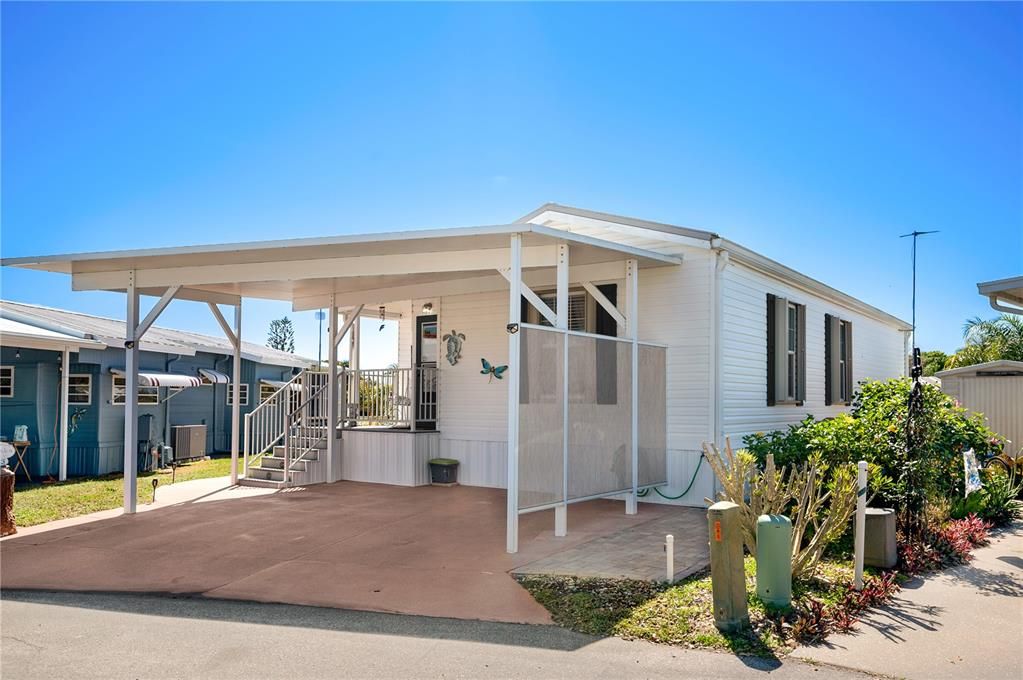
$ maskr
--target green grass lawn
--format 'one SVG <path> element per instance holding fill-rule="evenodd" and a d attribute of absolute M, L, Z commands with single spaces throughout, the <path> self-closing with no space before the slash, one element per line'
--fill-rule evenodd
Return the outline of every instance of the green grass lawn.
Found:
<path fill-rule="evenodd" d="M 55 520 L 79 516 L 98 511 L 121 507 L 123 500 L 123 476 L 118 474 L 103 477 L 72 479 L 65 482 L 45 484 L 18 482 L 15 489 L 14 510 L 17 526 L 27 527 Z M 159 479 L 159 489 L 172 483 L 204 478 L 227 476 L 230 472 L 230 456 L 192 462 L 178 466 L 173 473 L 168 469 L 155 472 L 144 472 L 139 475 L 137 494 L 138 504 L 151 503 L 153 495 L 151 479 L 155 477 Z"/>
<path fill-rule="evenodd" d="M 756 595 L 755 560 L 748 557 L 745 562 L 750 628 L 739 633 L 724 634 L 715 627 L 713 615 L 711 581 L 709 573 L 697 574 L 673 585 L 642 581 L 543 576 L 525 576 L 518 580 L 548 610 L 557 624 L 588 634 L 646 640 L 696 648 L 709 648 L 773 658 L 791 649 L 794 642 L 787 633 L 787 621 L 782 617 L 770 614 Z M 793 603 L 810 597 L 827 602 L 840 599 L 852 577 L 852 568 L 846 563 L 830 562 L 822 564 L 819 577 L 812 581 L 793 583 Z"/>

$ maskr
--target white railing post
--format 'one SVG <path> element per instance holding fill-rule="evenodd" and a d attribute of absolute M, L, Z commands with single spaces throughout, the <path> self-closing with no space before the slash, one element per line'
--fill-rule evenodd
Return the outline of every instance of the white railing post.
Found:
<path fill-rule="evenodd" d="M 249 459 L 252 441 L 251 420 L 252 413 L 251 412 L 244 415 L 244 431 L 243 454 L 243 458 L 242 462 L 243 468 L 242 474 L 244 478 L 248 476 L 248 469 Z"/>
<path fill-rule="evenodd" d="M 857 479 L 857 500 L 854 535 L 854 586 L 856 590 L 862 590 L 863 584 L 865 525 L 865 518 L 867 487 L 867 463 L 859 460 Z"/>
<path fill-rule="evenodd" d="M 410 431 L 416 431 L 418 415 L 417 411 L 419 402 L 419 397 L 418 390 L 419 382 L 417 379 L 418 366 L 413 365 L 409 372 L 409 397 Z"/>

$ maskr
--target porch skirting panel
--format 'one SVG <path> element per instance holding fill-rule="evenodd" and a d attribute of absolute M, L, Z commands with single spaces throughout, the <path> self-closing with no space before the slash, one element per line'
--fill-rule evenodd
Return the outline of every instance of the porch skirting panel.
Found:
<path fill-rule="evenodd" d="M 430 484 L 429 459 L 440 456 L 440 432 L 416 432 L 383 429 L 379 430 L 348 430 L 343 433 L 341 452 L 341 475 L 344 480 L 390 484 L 404 486 L 417 486 Z"/>
<path fill-rule="evenodd" d="M 441 439 L 441 456 L 459 460 L 459 482 L 464 485 L 498 488 L 507 488 L 507 443 L 503 441 Z"/>

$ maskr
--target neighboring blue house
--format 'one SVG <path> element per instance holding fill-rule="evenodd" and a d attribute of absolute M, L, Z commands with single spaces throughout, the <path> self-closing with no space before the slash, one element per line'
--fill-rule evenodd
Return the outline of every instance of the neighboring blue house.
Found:
<path fill-rule="evenodd" d="M 116 374 L 124 367 L 124 322 L 70 311 L 0 300 L 0 371 L 0 437 L 11 442 L 16 425 L 27 426 L 30 445 L 26 459 L 32 477 L 57 476 L 61 398 L 61 351 L 43 348 L 83 341 L 80 347 L 69 347 L 69 433 L 67 475 L 72 476 L 102 475 L 123 470 L 123 379 Z M 140 372 L 152 374 L 157 383 L 203 382 L 193 387 L 139 387 L 140 424 L 144 419 L 149 427 L 140 427 L 139 440 L 150 444 L 139 452 L 161 444 L 173 445 L 172 427 L 182 425 L 206 425 L 206 452 L 226 451 L 230 449 L 231 415 L 230 384 L 217 383 L 230 375 L 233 349 L 227 339 L 153 326 L 140 346 Z M 241 413 L 247 413 L 299 370 L 314 365 L 314 361 L 252 343 L 242 343 Z"/>

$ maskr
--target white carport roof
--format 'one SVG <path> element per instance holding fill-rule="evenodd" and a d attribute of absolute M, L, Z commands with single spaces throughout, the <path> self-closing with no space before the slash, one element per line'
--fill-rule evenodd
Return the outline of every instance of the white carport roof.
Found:
<path fill-rule="evenodd" d="M 991 307 L 998 311 L 1017 314 L 1023 314 L 1023 276 L 1009 278 L 987 282 L 978 283 L 978 292 L 982 295 L 988 297 Z"/>
<path fill-rule="evenodd" d="M 324 307 L 330 292 L 336 293 L 338 306 L 394 301 L 418 295 L 429 285 L 429 295 L 452 294 L 508 285 L 496 271 L 508 267 L 510 235 L 522 234 L 522 269 L 555 268 L 557 243 L 570 245 L 572 268 L 585 270 L 588 279 L 621 278 L 610 274 L 627 258 L 636 259 L 640 267 L 679 265 L 681 258 L 544 226 L 519 223 L 505 225 L 166 248 L 2 259 L 1 265 L 71 274 L 73 289 L 125 291 L 133 271 L 138 292 L 160 296 L 170 286 L 182 285 L 177 298 L 235 305 L 241 297 L 290 301 L 296 310 Z"/>

